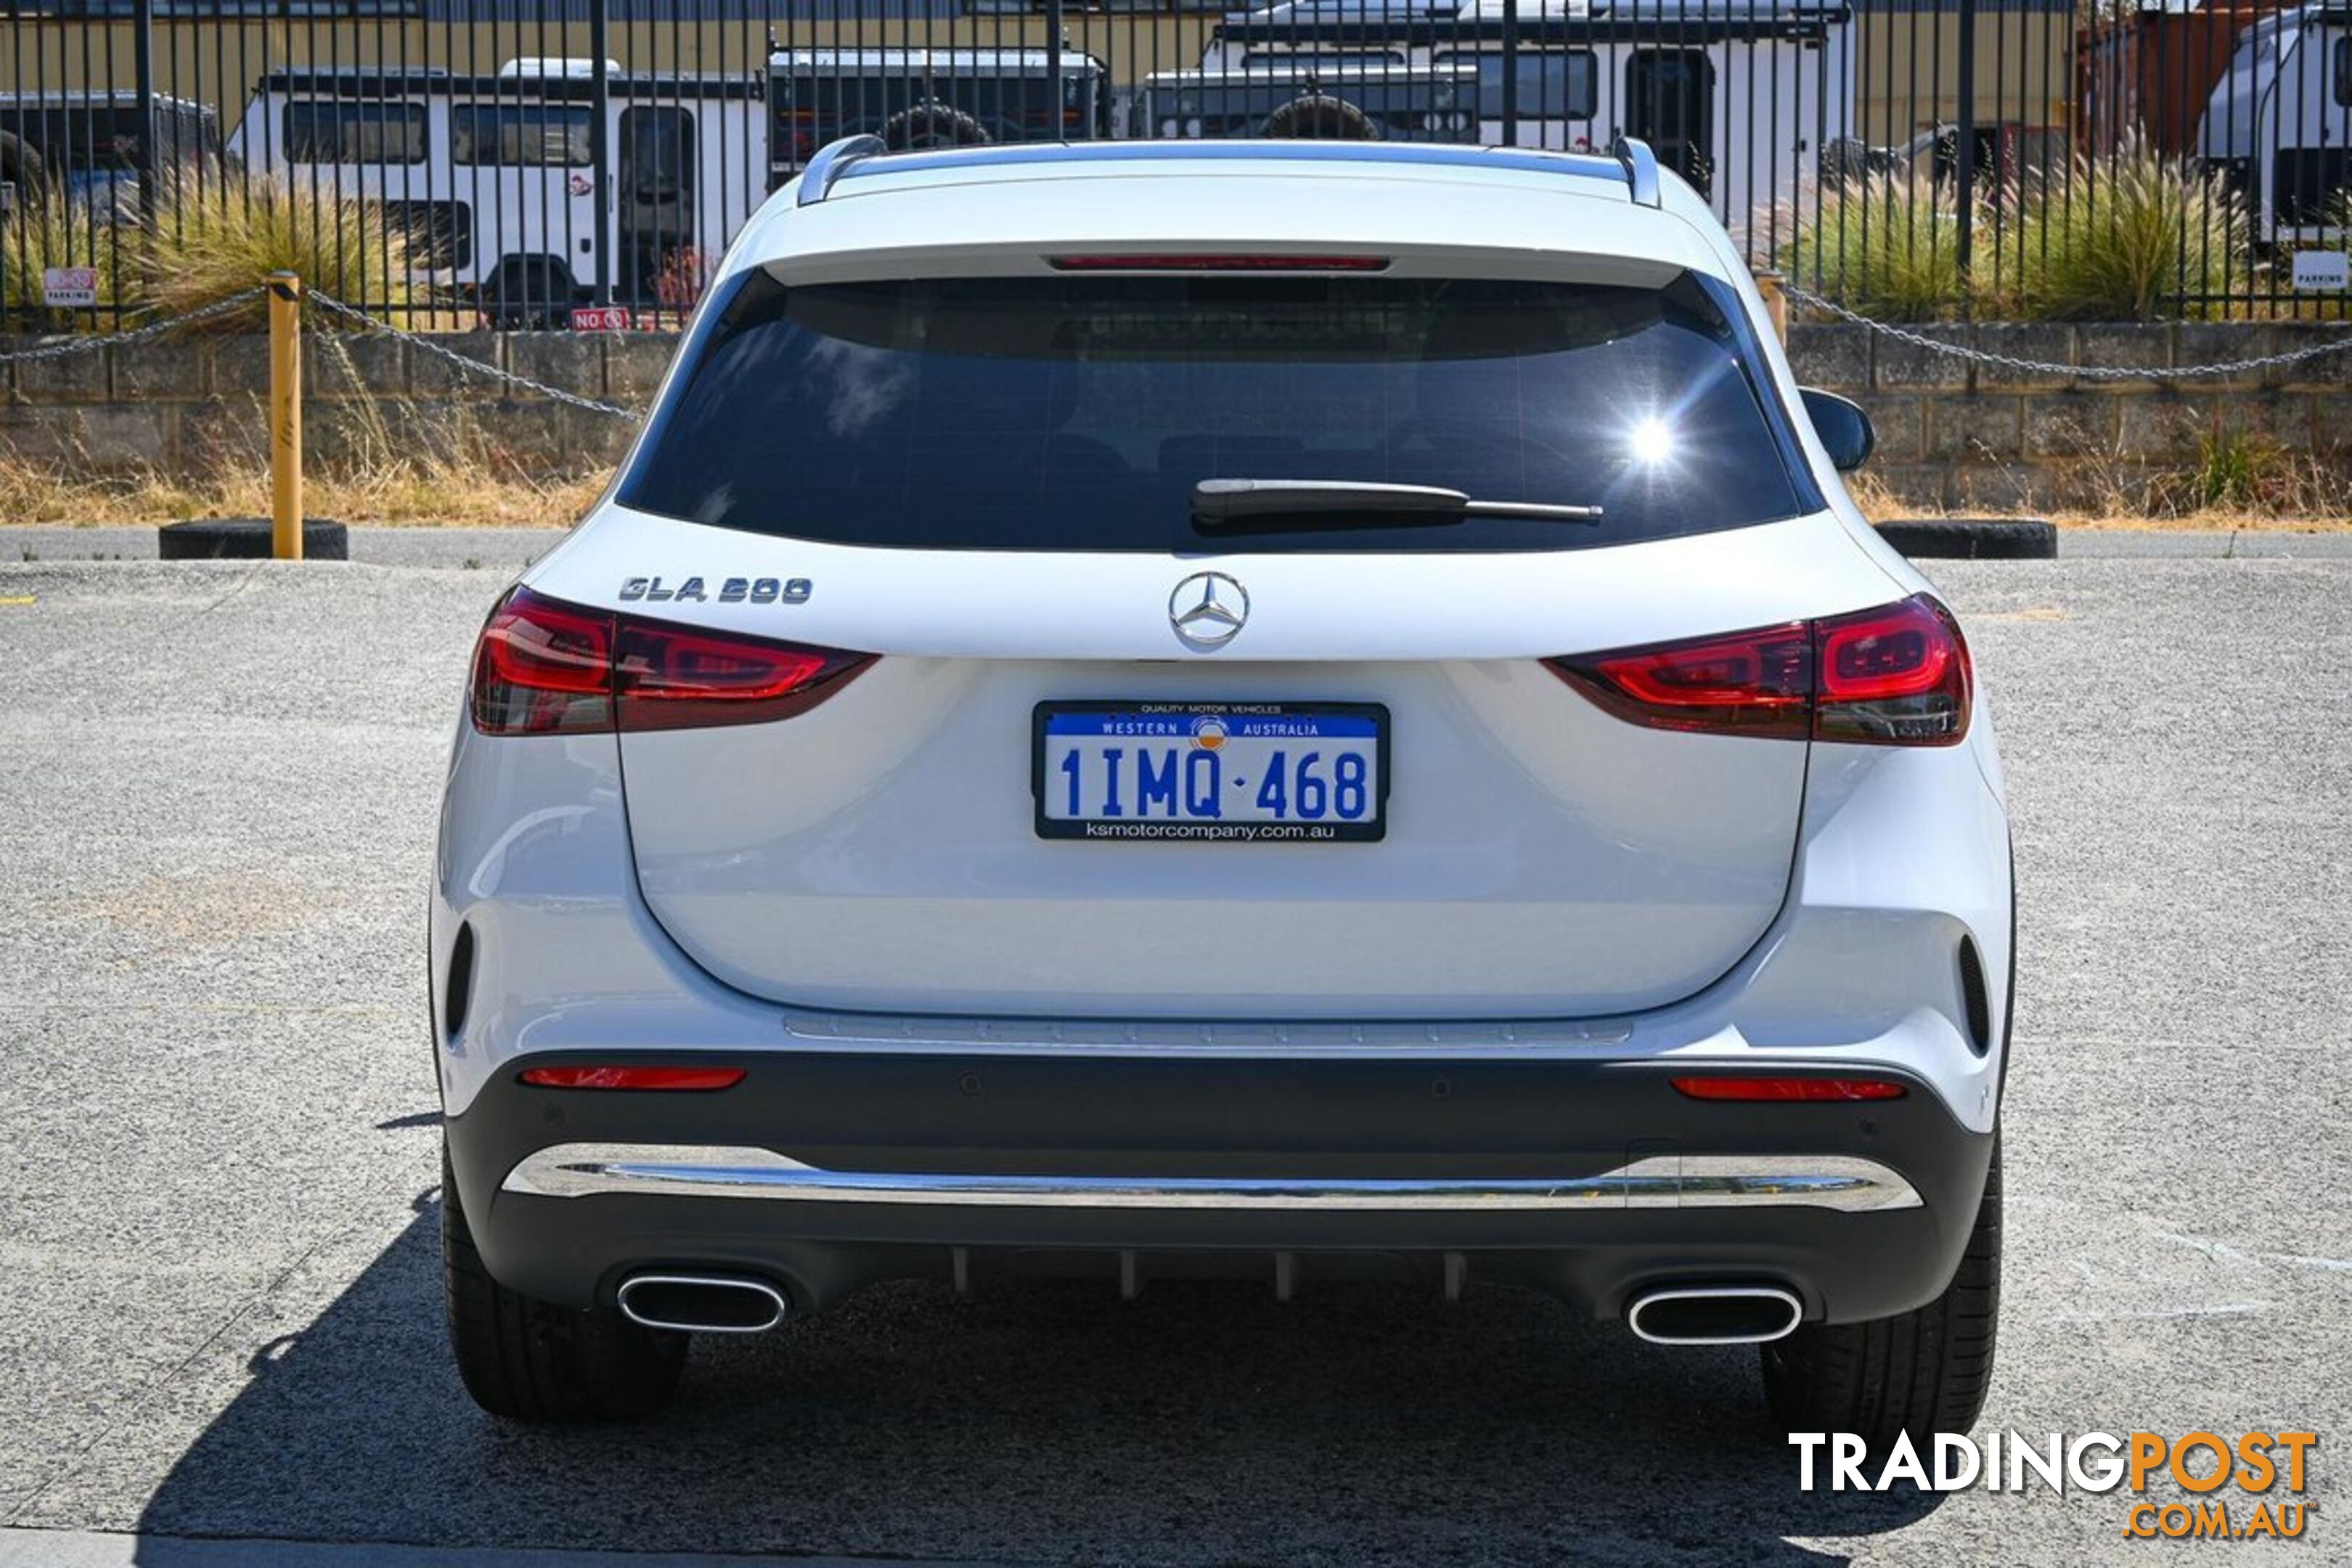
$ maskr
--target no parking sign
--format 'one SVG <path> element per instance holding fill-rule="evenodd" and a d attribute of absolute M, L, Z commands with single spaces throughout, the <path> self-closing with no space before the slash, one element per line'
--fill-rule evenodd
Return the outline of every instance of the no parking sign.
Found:
<path fill-rule="evenodd" d="M 51 267 L 44 268 L 44 304 L 52 309 L 95 308 L 98 303 L 98 269 L 93 267 Z"/>

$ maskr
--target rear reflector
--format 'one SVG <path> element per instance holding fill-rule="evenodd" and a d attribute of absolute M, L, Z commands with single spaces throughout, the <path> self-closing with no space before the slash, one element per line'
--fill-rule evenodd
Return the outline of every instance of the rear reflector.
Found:
<path fill-rule="evenodd" d="M 1049 266 L 1059 271 L 1160 271 L 1234 272 L 1320 271 L 1381 271 L 1391 265 L 1389 258 L 1364 256 L 1248 254 L 1139 254 L 1063 256 L 1047 258 Z"/>
<path fill-rule="evenodd" d="M 873 661 L 872 656 L 721 633 L 575 606 L 517 588 L 494 611 L 477 647 L 471 712 L 476 729 L 489 734 L 635 731 L 762 721 L 789 717 L 822 702 Z"/>
<path fill-rule="evenodd" d="M 1841 1101 L 1893 1100 L 1906 1095 L 1905 1085 L 1883 1079 L 1846 1078 L 1708 1076 L 1671 1078 L 1671 1085 L 1683 1095 L 1698 1100 L 1737 1101 Z"/>
<path fill-rule="evenodd" d="M 1545 661 L 1547 666 L 1600 706 L 1625 721 L 1655 729 L 1873 744 L 1949 746 L 1966 736 L 1972 700 L 1970 660 L 1957 624 L 1941 604 L 1925 594 L 1852 615 Z"/>
<path fill-rule="evenodd" d="M 519 1081 L 529 1086 L 564 1089 L 704 1091 L 729 1089 L 746 1078 L 745 1068 L 694 1067 L 574 1066 L 526 1068 L 519 1076 Z"/>

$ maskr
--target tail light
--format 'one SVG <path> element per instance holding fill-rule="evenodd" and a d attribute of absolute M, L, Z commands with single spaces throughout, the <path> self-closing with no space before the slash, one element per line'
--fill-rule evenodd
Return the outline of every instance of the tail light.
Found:
<path fill-rule="evenodd" d="M 650 731 L 773 721 L 801 712 L 826 699 L 873 661 L 873 656 L 720 633 L 575 606 L 517 588 L 494 609 L 477 647 L 470 706 L 475 728 L 486 734 L 533 734 Z"/>
<path fill-rule="evenodd" d="M 1873 744 L 1949 745 L 1966 736 L 1971 706 L 1972 671 L 1960 629 L 1943 605 L 1925 594 L 1869 611 L 1715 637 L 1548 660 L 1547 666 L 1605 710 L 1631 722 L 1659 729 Z"/>
<path fill-rule="evenodd" d="M 1814 734 L 1820 739 L 1889 744 L 1941 744 L 1958 742 L 1966 732 L 1971 700 L 1972 673 L 1961 632 L 1943 605 L 1922 594 L 1884 608 L 1814 623 L 1819 652 Z"/>
<path fill-rule="evenodd" d="M 1707 1100 L 1801 1102 L 1880 1100 L 1904 1098 L 1907 1091 L 1901 1082 L 1877 1079 L 1825 1077 L 1759 1077 L 1736 1075 L 1675 1077 L 1668 1080 L 1677 1091 L 1689 1098 Z"/>
<path fill-rule="evenodd" d="M 746 1069 L 731 1068 L 631 1066 L 600 1065 L 531 1068 L 519 1073 L 519 1082 L 530 1087 L 618 1090 L 707 1092 L 733 1087 L 747 1076 Z"/>

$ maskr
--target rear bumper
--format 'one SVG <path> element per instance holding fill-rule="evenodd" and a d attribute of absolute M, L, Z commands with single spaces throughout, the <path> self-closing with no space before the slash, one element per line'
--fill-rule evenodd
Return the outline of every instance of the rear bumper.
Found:
<path fill-rule="evenodd" d="M 1895 1101 L 1783 1104 L 1695 1102 L 1674 1091 L 1659 1061 L 1236 1060 L 745 1052 L 674 1057 L 747 1069 L 736 1088 L 704 1095 L 538 1089 L 502 1072 L 447 1126 L 454 1169 L 485 1263 L 506 1284 L 551 1301 L 609 1302 L 628 1274 L 656 1268 L 722 1269 L 776 1280 L 806 1310 L 882 1278 L 984 1279 L 1001 1273 L 1097 1274 L 1131 1288 L 1158 1276 L 1256 1277 L 1277 1286 L 1336 1276 L 1493 1279 L 1540 1288 L 1609 1317 L 1643 1288 L 1700 1281 L 1783 1284 L 1812 1320 L 1848 1321 L 1906 1310 L 1940 1292 L 1957 1266 L 1981 1191 L 1992 1140 L 1958 1124 L 1923 1082 Z"/>

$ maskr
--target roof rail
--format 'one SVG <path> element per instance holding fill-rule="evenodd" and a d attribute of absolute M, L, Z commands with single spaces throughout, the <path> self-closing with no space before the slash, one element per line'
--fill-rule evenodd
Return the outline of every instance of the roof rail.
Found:
<path fill-rule="evenodd" d="M 873 134 L 856 134 L 828 142 L 813 156 L 803 170 L 796 205 L 804 207 L 825 200 L 835 181 L 854 163 L 889 151 L 882 138 Z"/>
<path fill-rule="evenodd" d="M 1636 205 L 1657 208 L 1662 206 L 1659 169 L 1654 152 L 1645 141 L 1617 135 L 1612 140 L 1609 152 L 1623 168 L 1631 199 Z"/>

